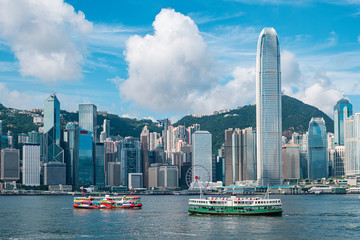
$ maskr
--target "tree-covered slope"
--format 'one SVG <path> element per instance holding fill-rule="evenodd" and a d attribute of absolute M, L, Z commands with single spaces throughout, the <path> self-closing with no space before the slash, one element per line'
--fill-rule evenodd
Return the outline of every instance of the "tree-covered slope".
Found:
<path fill-rule="evenodd" d="M 200 117 L 186 116 L 179 120 L 175 125 L 181 125 L 190 126 L 195 123 L 200 124 L 200 129 L 209 131 L 212 134 L 213 142 L 213 152 L 217 151 L 224 142 L 224 131 L 229 128 L 238 128 L 243 129 L 249 127 L 256 128 L 256 105 L 249 105 L 236 109 L 232 110 L 229 112 L 221 114 Z M 315 107 L 306 104 L 294 98 L 284 95 L 282 98 L 282 127 L 284 136 L 289 136 L 294 132 L 303 133 L 307 131 L 309 123 L 312 117 L 323 117 L 326 123 L 327 131 L 329 132 L 333 132 L 334 124 L 332 119 L 323 112 Z"/>

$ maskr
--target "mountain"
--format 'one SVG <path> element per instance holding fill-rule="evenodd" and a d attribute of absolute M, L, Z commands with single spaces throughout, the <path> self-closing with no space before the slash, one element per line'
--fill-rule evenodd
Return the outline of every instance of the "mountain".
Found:
<path fill-rule="evenodd" d="M 175 126 L 181 125 L 190 126 L 195 123 L 199 123 L 202 130 L 207 130 L 212 133 L 213 143 L 213 151 L 216 152 L 224 142 L 224 131 L 229 128 L 238 128 L 243 129 L 247 127 L 256 127 L 256 105 L 248 105 L 237 109 L 231 110 L 225 113 L 200 117 L 186 116 L 178 121 Z M 293 132 L 303 133 L 307 131 L 309 122 L 312 117 L 323 117 L 325 121 L 328 132 L 333 132 L 334 125 L 333 120 L 324 113 L 315 107 L 306 104 L 294 98 L 284 95 L 282 98 L 282 119 L 283 135 L 290 137 Z M 162 129 L 154 124 L 151 120 L 140 120 L 120 117 L 114 114 L 107 114 L 106 116 L 102 115 L 98 115 L 97 120 L 98 128 L 98 136 L 102 130 L 103 119 L 110 119 L 111 135 L 130 136 L 139 137 L 143 127 L 147 124 L 150 132 L 161 132 Z M 28 111 L 23 111 L 5 107 L 0 104 L 0 120 L 4 121 L 2 122 L 3 135 L 9 130 L 13 131 L 15 143 L 17 140 L 17 136 L 21 133 L 27 133 L 33 130 L 37 131 L 39 126 L 33 123 L 32 112 Z M 61 110 L 61 114 L 63 118 L 62 125 L 63 129 L 66 122 L 78 121 L 78 113 Z"/>
<path fill-rule="evenodd" d="M 256 128 L 256 105 L 249 105 L 220 114 L 204 116 L 203 117 L 185 116 L 176 123 L 175 126 L 181 125 L 190 126 L 196 123 L 200 124 L 201 130 L 207 130 L 212 134 L 213 142 L 213 152 L 215 153 L 221 146 L 224 142 L 224 131 L 229 128 L 238 128 L 243 129 L 249 127 Z M 294 98 L 284 95 L 282 97 L 282 123 L 283 135 L 290 137 L 293 132 L 304 133 L 307 131 L 309 123 L 312 117 L 323 117 L 326 124 L 327 132 L 333 132 L 334 126 L 333 120 L 323 112 L 317 108 L 302 102 Z"/>

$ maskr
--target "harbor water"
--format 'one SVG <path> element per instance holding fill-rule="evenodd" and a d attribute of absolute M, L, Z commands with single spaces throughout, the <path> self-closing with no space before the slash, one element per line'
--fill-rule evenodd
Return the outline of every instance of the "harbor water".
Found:
<path fill-rule="evenodd" d="M 227 216 L 189 215 L 187 211 L 188 199 L 199 196 L 170 195 L 156 196 L 140 196 L 144 208 L 136 210 L 135 209 L 99 210 L 73 209 L 73 196 L 0 196 L 0 239 L 153 239 L 360 239 L 360 200 L 359 195 L 299 195 L 271 196 L 271 198 L 281 198 L 283 205 L 283 216 Z"/>

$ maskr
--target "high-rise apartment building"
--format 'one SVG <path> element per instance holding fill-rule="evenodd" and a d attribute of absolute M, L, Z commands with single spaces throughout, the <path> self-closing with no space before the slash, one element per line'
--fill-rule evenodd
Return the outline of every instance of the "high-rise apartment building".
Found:
<path fill-rule="evenodd" d="M 257 148 L 257 176 L 258 184 L 262 186 L 273 185 L 280 185 L 282 182 L 282 129 L 281 90 L 281 78 L 280 51 L 278 37 L 276 31 L 272 28 L 264 28 L 260 34 L 258 42 L 256 64 L 256 114 Z"/>
<path fill-rule="evenodd" d="M 40 184 L 40 144 L 36 144 L 26 143 L 23 146 L 23 163 L 22 170 L 23 174 L 22 178 L 22 183 L 23 185 L 34 186 L 39 186 Z"/>
<path fill-rule="evenodd" d="M 199 165 L 206 169 L 207 173 L 206 173 L 202 171 L 200 172 L 196 172 L 196 168 L 194 169 L 192 178 L 194 182 L 196 176 L 198 176 L 200 181 L 211 182 L 212 180 L 212 136 L 210 132 L 206 131 L 196 131 L 196 132 L 192 134 L 192 166 L 197 165 Z"/>
<path fill-rule="evenodd" d="M 323 118 L 312 118 L 309 123 L 308 136 L 308 177 L 311 179 L 319 179 L 328 177 L 328 165 L 327 142 L 327 138 L 326 127 L 325 122 Z"/>
<path fill-rule="evenodd" d="M 334 107 L 334 129 L 335 141 L 335 145 L 344 145 L 344 122 L 346 118 L 352 116 L 353 112 L 352 111 L 352 105 L 349 100 L 343 97 L 337 102 L 337 103 Z"/>
<path fill-rule="evenodd" d="M 345 119 L 344 138 L 345 136 L 345 151 L 346 149 L 345 158 L 345 175 L 348 176 L 360 176 L 360 113 L 357 113 L 352 116 L 348 118 Z"/>

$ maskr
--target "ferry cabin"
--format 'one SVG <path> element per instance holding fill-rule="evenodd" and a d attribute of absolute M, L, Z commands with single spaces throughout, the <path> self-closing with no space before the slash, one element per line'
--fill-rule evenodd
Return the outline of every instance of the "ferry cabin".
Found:
<path fill-rule="evenodd" d="M 189 212 L 192 213 L 217 214 L 228 215 L 234 214 L 241 215 L 264 214 L 280 215 L 282 212 L 282 205 L 280 199 L 272 199 L 250 198 L 238 198 L 233 197 L 229 198 L 218 198 L 196 199 L 189 199 Z"/>

